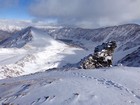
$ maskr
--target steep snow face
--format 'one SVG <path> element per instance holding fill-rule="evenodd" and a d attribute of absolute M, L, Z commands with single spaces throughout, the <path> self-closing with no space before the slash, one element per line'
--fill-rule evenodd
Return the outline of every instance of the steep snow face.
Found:
<path fill-rule="evenodd" d="M 0 80 L 0 104 L 6 104 L 23 105 L 23 103 L 26 105 L 139 105 L 140 103 L 140 70 L 139 68 L 118 67 L 115 67 L 111 68 L 102 69 L 94 70 L 69 70 L 71 71 L 60 70 L 38 73 L 31 75 L 15 78 Z"/>
<path fill-rule="evenodd" d="M 35 28 L 33 28 L 29 27 L 12 36 L 6 40 L 3 41 L 1 45 L 3 47 L 7 47 L 5 48 L 1 48 L 0 57 L 1 57 L 0 62 L 0 78 L 13 77 L 17 76 L 22 75 L 28 74 L 40 71 L 43 71 L 48 69 L 61 67 L 67 64 L 68 63 L 77 63 L 82 58 L 88 54 L 89 54 L 89 52 L 84 50 L 83 49 L 68 45 L 58 40 L 54 40 L 50 35 L 49 36 L 47 30 L 42 31 L 42 30 Z"/>

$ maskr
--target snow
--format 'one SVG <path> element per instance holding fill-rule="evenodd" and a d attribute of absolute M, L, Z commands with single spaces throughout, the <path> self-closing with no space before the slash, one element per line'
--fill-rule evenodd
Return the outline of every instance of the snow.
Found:
<path fill-rule="evenodd" d="M 52 37 L 48 35 L 47 31 L 43 31 L 39 29 L 33 28 L 32 28 L 30 33 L 33 37 L 34 38 L 23 47 L 19 49 L 20 48 L 1 48 L 0 57 L 1 57 L 0 62 L 0 79 L 9 77 L 13 77 L 21 75 L 24 75 L 37 72 L 42 71 L 53 68 L 59 68 L 67 64 L 68 63 L 76 63 L 80 61 L 80 59 L 89 54 L 89 51 L 85 51 L 84 49 L 80 48 L 79 48 L 65 44 L 65 43 L 58 40 L 53 39 Z M 16 34 L 16 40 L 14 35 L 7 44 L 10 46 L 12 45 L 17 46 L 23 46 L 22 44 L 26 43 L 26 40 L 24 40 L 23 35 L 25 38 L 28 34 L 28 32 L 27 32 L 21 36 L 17 35 Z M 15 43 L 10 43 L 13 42 Z M 14 69 L 14 73 L 13 71 Z"/>
<path fill-rule="evenodd" d="M 130 54 L 134 51 L 138 49 L 139 46 L 137 46 L 132 48 L 131 48 L 125 51 L 121 50 L 119 51 L 115 50 L 113 57 L 113 63 L 115 66 L 118 62 L 120 60 L 126 56 L 126 55 Z"/>
<path fill-rule="evenodd" d="M 16 76 L 23 75 L 24 75 L 37 72 L 42 71 L 53 68 L 60 68 L 65 65 L 68 64 L 74 64 L 78 62 L 86 56 L 93 53 L 96 46 L 101 44 L 101 40 L 105 37 L 106 39 L 102 41 L 107 41 L 108 38 L 115 38 L 117 33 L 121 34 L 123 37 L 127 37 L 127 28 L 116 27 L 112 27 L 108 28 L 92 30 L 76 28 L 62 28 L 61 26 L 57 27 L 51 26 L 47 26 L 39 24 L 32 24 L 32 25 L 36 26 L 34 27 L 29 27 L 20 31 L 4 43 L 3 45 L 7 47 L 17 47 L 15 46 L 21 47 L 23 47 L 19 49 L 17 48 L 1 48 L 0 51 L 0 58 L 1 56 L 0 63 L 0 74 L 1 72 L 0 79 Z M 129 54 L 136 50 L 139 46 L 138 44 L 136 47 L 131 47 L 127 50 L 124 50 L 125 47 L 130 47 L 128 46 L 123 46 L 121 42 L 119 41 L 120 39 L 118 37 L 117 44 L 118 46 L 113 58 L 113 65 L 117 65 L 118 61 L 124 57 L 128 54 Z M 13 25 L 18 26 L 27 26 L 32 23 L 26 21 L 18 22 L 18 21 Z M 125 25 L 121 27 L 129 27 L 133 29 L 135 28 L 139 28 L 138 26 L 132 25 L 132 27 L 130 27 L 131 25 Z M 10 26 L 14 21 L 6 21 L 6 20 L 1 23 L 7 23 L 6 25 Z M 65 42 L 61 40 L 56 40 L 58 39 L 71 40 L 73 41 L 69 43 L 65 43 Z M 124 35 L 120 32 L 125 32 L 125 34 Z M 108 32 L 111 32 L 108 37 Z M 129 41 L 129 40 L 126 41 L 122 43 L 125 43 Z M 95 34 L 99 33 L 99 35 L 98 36 Z M 106 59 L 110 59 L 109 57 Z M 39 28 L 34 28 L 37 27 Z"/>
<path fill-rule="evenodd" d="M 36 26 L 34 27 L 28 28 L 27 33 L 22 34 L 18 34 L 13 37 L 7 42 L 9 47 L 13 46 L 15 47 L 19 45 L 24 47 L 18 48 L 0 48 L 0 105 L 6 105 L 4 104 L 15 105 L 140 105 L 140 67 L 125 67 L 121 65 L 121 64 L 115 67 L 106 68 L 90 70 L 86 70 L 70 68 L 61 68 L 69 63 L 74 64 L 78 62 L 83 58 L 88 55 L 93 53 L 95 47 L 103 42 L 113 39 L 117 41 L 118 46 L 113 58 L 115 64 L 122 58 L 136 50 L 139 46 L 139 33 L 136 32 L 137 35 L 131 36 L 135 33 L 134 29 L 139 29 L 140 27 L 137 25 L 130 25 L 118 26 L 101 29 L 92 30 L 88 30 L 77 28 L 64 28 L 60 26 L 59 27 L 42 25 L 40 24 L 32 24 L 28 21 L 21 21 L 23 22 L 14 21 L 0 20 L 0 30 L 4 30 L 10 32 L 17 30 L 26 31 L 21 29 L 25 27 L 31 25 Z M 27 38 L 33 37 L 31 41 L 26 42 L 25 37 L 27 36 Z M 67 43 L 61 40 L 72 40 L 72 43 Z M 109 55 L 106 59 L 111 59 Z M 133 41 L 132 46 L 130 42 Z M 126 41 L 122 41 L 124 38 Z M 29 34 L 32 36 L 28 36 Z"/>
<path fill-rule="evenodd" d="M 90 70 L 68 70 L 70 71 L 60 70 L 48 71 L 20 77 L 8 79 L 0 80 L 0 92 L 1 90 L 0 99 L 0 104 L 4 103 L 8 103 L 17 105 L 23 105 L 23 103 L 26 105 L 139 105 L 140 103 L 140 69 L 138 68 L 127 67 L 119 66 L 121 67 L 116 67 L 100 69 Z"/>
<path fill-rule="evenodd" d="M 12 49 L 10 49 L 6 48 L 8 49 L 2 48 L 0 50 L 0 59 L 1 57 L 0 61 L 0 65 L 4 65 L 14 63 L 21 59 L 24 55 L 25 57 L 26 51 L 27 50 L 21 49 L 14 49 L 16 48 Z M 12 60 L 12 61 L 11 62 L 11 60 Z"/>

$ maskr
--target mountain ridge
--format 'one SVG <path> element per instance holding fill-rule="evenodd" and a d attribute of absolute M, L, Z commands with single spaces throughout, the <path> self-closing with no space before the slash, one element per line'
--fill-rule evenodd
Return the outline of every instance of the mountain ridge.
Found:
<path fill-rule="evenodd" d="M 117 47 L 113 56 L 113 65 L 117 65 L 120 63 L 123 65 L 127 66 L 131 66 L 133 67 L 138 66 L 140 65 L 135 65 L 135 61 L 140 62 L 135 60 L 135 57 L 131 57 L 131 61 L 133 61 L 134 62 L 130 65 L 129 60 L 123 59 L 129 55 L 133 54 L 140 46 L 140 41 L 139 43 L 140 35 L 140 25 L 134 24 L 125 24 L 127 25 L 123 25 L 111 27 L 95 29 L 90 29 L 63 27 L 37 27 L 31 26 L 18 31 L 6 39 L 0 42 L 0 47 L 1 53 L 0 55 L 2 59 L 0 62 L 2 72 L 5 73 L 6 77 L 10 76 L 15 76 L 24 74 L 38 71 L 43 70 L 62 67 L 68 64 L 74 64 L 78 63 L 81 59 L 88 55 L 93 53 L 94 52 L 94 48 L 104 42 L 111 41 L 116 41 L 118 47 Z M 4 56 L 4 54 L 6 50 L 10 52 L 12 53 L 10 55 L 10 53 Z M 10 73 L 15 69 L 17 71 L 14 71 L 15 75 Z M 30 67 L 35 71 L 31 71 L 27 68 L 31 68 Z M 42 59 L 42 62 L 38 61 Z M 11 63 L 10 61 L 15 61 Z M 16 59 L 14 58 L 18 56 Z M 75 61 L 72 60 L 75 59 Z M 5 63 L 8 62 L 10 63 Z"/>

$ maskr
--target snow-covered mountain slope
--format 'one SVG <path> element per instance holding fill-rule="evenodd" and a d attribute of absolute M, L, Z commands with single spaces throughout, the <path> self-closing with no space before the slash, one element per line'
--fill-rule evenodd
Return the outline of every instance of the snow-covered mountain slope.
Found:
<path fill-rule="evenodd" d="M 119 67 L 112 67 L 114 68 L 110 68 L 91 70 L 74 70 L 66 71 L 64 70 L 48 71 L 31 75 L 15 78 L 0 80 L 0 104 L 3 105 L 13 105 L 11 104 L 18 105 L 71 105 L 139 105 L 140 103 L 140 70 L 139 68 Z"/>
<path fill-rule="evenodd" d="M 140 26 L 133 24 L 124 25 L 98 29 L 93 29 L 70 28 L 38 26 L 39 27 L 29 27 L 19 30 L 11 35 L 11 36 L 0 42 L 0 96 L 0 104 L 3 105 L 55 105 L 140 105 L 140 68 L 118 66 L 118 67 L 105 68 L 101 69 L 87 70 L 76 69 L 69 67 L 64 68 L 63 66 L 67 65 L 68 63 L 75 64 L 83 58 L 94 51 L 94 47 L 95 47 L 103 42 L 114 40 L 117 42 L 117 49 L 114 55 L 114 64 L 118 62 L 128 65 L 133 66 L 139 66 L 140 62 L 135 59 L 139 57 L 140 34 Z M 21 75 L 25 75 L 21 77 L 15 76 L 20 76 Z M 14 78 L 9 78 L 7 77 L 16 77 Z"/>
<path fill-rule="evenodd" d="M 20 31 L 26 27 L 31 26 L 32 25 L 30 21 L 24 21 L 12 20 L 0 19 L 0 41 L 2 41 L 15 34 L 19 31 Z"/>
<path fill-rule="evenodd" d="M 112 41 L 112 40 L 117 42 L 117 48 L 114 55 L 114 64 L 117 64 L 119 60 L 126 56 L 127 54 L 131 54 L 133 51 L 137 50 L 137 49 L 140 45 L 140 25 L 134 24 L 125 24 L 127 25 L 122 25 L 110 27 L 95 29 L 91 29 L 73 28 L 67 28 L 69 27 L 59 29 L 59 30 L 50 31 L 50 35 L 54 37 L 55 39 L 66 40 L 67 42 L 68 43 L 76 45 L 81 46 L 86 49 L 91 50 L 93 51 L 95 47 L 96 46 L 104 42 L 108 41 Z M 130 65 L 133 66 L 135 65 Z"/>
<path fill-rule="evenodd" d="M 68 45 L 58 40 L 54 40 L 48 33 L 47 31 L 43 31 L 40 29 L 29 27 L 15 34 L 9 38 L 1 42 L 1 47 L 6 47 L 0 49 L 0 78 L 13 77 L 17 76 L 22 75 L 33 73 L 53 68 L 61 67 L 67 64 L 68 63 L 76 63 L 81 60 L 80 59 L 89 54 L 89 52 L 84 50 L 83 49 Z"/>
<path fill-rule="evenodd" d="M 3 48 L 8 48 L 15 47 L 20 48 L 24 46 L 24 45 L 30 41 L 31 41 L 32 37 L 31 32 L 31 27 L 27 27 L 29 28 L 26 28 L 22 30 L 15 33 L 8 38 L 0 42 L 0 46 Z"/>
<path fill-rule="evenodd" d="M 1 41 L 7 38 L 11 35 L 13 34 L 6 31 L 0 30 L 0 41 Z"/>
<path fill-rule="evenodd" d="M 128 25 L 123 25 L 111 27 L 96 29 L 88 29 L 76 28 L 64 27 L 58 26 L 60 27 L 43 26 L 39 25 L 34 27 L 28 27 L 21 30 L 20 30 L 12 35 L 8 38 L 0 42 L 1 49 L 0 56 L 1 57 L 0 62 L 0 69 L 1 78 L 11 77 L 26 74 L 32 73 L 48 69 L 61 67 L 69 63 L 74 64 L 78 62 L 83 58 L 89 54 L 93 53 L 95 47 L 103 42 L 114 40 L 117 42 L 117 49 L 115 50 L 113 65 L 117 65 L 120 60 L 122 64 L 132 66 L 139 66 L 139 62 L 137 62 L 137 65 L 133 63 L 129 63 L 130 61 L 126 59 L 124 64 L 123 59 L 129 54 L 137 50 L 137 49 L 140 45 L 140 40 L 139 42 L 140 36 L 140 26 L 135 24 L 126 24 Z M 135 61 L 135 57 L 132 57 L 132 61 Z M 10 53 L 5 53 L 8 51 Z"/>
<path fill-rule="evenodd" d="M 79 39 L 83 39 L 87 41 L 92 41 L 93 43 L 97 42 L 95 43 L 100 43 L 112 40 L 114 40 L 118 42 L 118 50 L 122 49 L 125 50 L 126 50 L 140 44 L 139 40 L 140 38 L 140 25 L 134 24 L 125 24 L 127 25 L 122 25 L 109 27 L 96 29 L 90 29 L 74 28 L 62 28 L 58 30 L 55 30 L 50 32 L 51 36 L 52 36 L 56 39 L 63 39 L 76 40 L 76 39 L 80 41 L 78 42 L 82 41 Z"/>
<path fill-rule="evenodd" d="M 126 66 L 130 66 L 131 68 L 132 65 L 136 67 L 139 67 L 140 65 L 140 46 L 137 50 L 129 54 L 119 61 L 119 63 L 121 63 Z"/>

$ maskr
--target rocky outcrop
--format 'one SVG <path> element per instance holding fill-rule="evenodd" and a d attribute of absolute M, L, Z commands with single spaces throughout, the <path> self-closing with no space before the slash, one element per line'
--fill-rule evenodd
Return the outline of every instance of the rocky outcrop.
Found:
<path fill-rule="evenodd" d="M 103 67 L 108 67 L 112 66 L 113 54 L 114 50 L 117 46 L 115 41 L 109 41 L 111 42 L 103 43 L 103 44 L 96 47 L 94 51 L 94 54 L 90 54 L 90 55 L 81 60 L 79 64 L 80 64 L 80 68 L 83 69 L 91 69 Z"/>

